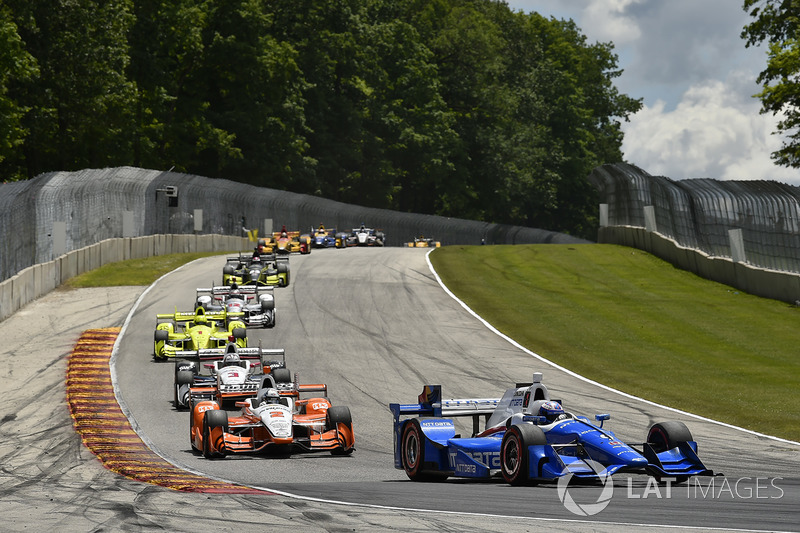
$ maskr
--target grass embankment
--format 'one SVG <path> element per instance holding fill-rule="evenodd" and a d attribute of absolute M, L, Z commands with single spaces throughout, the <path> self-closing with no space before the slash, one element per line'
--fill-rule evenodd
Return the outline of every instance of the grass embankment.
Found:
<path fill-rule="evenodd" d="M 506 335 L 549 360 L 606 385 L 649 400 L 764 433 L 800 441 L 800 359 L 798 344 L 800 309 L 778 301 L 756 297 L 678 269 L 652 255 L 631 248 L 609 245 L 448 246 L 438 249 L 429 257 L 444 282 L 459 298 Z"/>
<path fill-rule="evenodd" d="M 110 286 L 127 286 L 150 285 L 160 277 L 184 264 L 199 258 L 224 254 L 224 252 L 208 252 L 206 253 L 191 253 L 171 254 L 138 259 L 134 259 L 107 264 L 99 268 L 74 277 L 63 284 L 63 288 L 80 288 Z M 232 252 L 233 255 L 239 252 Z"/>

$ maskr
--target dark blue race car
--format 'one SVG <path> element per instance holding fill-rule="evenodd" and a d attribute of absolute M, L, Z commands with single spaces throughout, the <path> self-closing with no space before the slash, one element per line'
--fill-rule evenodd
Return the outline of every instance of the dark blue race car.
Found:
<path fill-rule="evenodd" d="M 327 228 L 321 224 L 316 230 L 312 230 L 311 239 L 311 245 L 315 248 L 324 248 L 329 247 L 344 248 L 344 244 L 341 242 L 342 238 L 337 232 L 336 228 Z"/>
<path fill-rule="evenodd" d="M 501 399 L 460 399 L 442 400 L 441 385 L 426 385 L 416 404 L 389 404 L 394 417 L 394 460 L 396 468 L 405 470 L 409 478 L 415 481 L 439 480 L 446 477 L 487 478 L 499 476 L 512 485 L 556 480 L 568 474 L 577 478 L 603 479 L 617 472 L 645 473 L 659 480 L 687 481 L 688 477 L 714 475 L 697 456 L 697 445 L 684 423 L 675 421 L 657 423 L 651 426 L 645 442 L 634 444 L 620 442 L 611 431 L 603 428 L 603 422 L 611 417 L 607 414 L 595 415 L 596 424 L 587 418 L 564 411 L 560 402 L 551 399 L 539 373 L 534 373 L 533 382 L 508 389 Z M 470 438 L 457 435 L 452 417 L 473 416 L 473 434 Z M 480 430 L 480 418 L 486 419 L 484 430 Z"/>

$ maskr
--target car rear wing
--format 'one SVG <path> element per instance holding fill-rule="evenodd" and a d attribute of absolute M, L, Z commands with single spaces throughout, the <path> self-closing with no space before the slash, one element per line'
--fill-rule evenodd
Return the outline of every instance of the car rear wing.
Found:
<path fill-rule="evenodd" d="M 478 433 L 481 415 L 486 420 L 493 413 L 500 402 L 500 398 L 449 399 L 442 399 L 441 385 L 425 385 L 422 392 L 419 396 L 417 404 L 406 404 L 392 403 L 388 405 L 393 415 L 395 428 L 401 423 L 401 417 L 424 416 L 439 418 L 473 416 L 474 433 Z"/>
<path fill-rule="evenodd" d="M 221 285 L 223 286 L 201 287 L 196 289 L 197 296 L 208 294 L 214 297 L 224 296 L 228 296 L 232 289 L 230 285 Z M 244 285 L 239 285 L 238 289 L 241 295 L 252 295 L 257 296 L 261 294 L 270 292 L 274 294 L 274 287 L 270 286 Z"/>
<path fill-rule="evenodd" d="M 285 365 L 285 357 L 283 349 L 263 349 L 259 347 L 246 347 L 248 348 L 237 347 L 236 352 L 241 359 L 254 360 L 258 360 L 263 365 L 275 367 L 277 362 Z M 182 357 L 196 357 L 202 362 L 206 361 L 221 360 L 227 352 L 227 348 L 210 348 L 194 351 L 177 351 L 176 355 Z M 269 356 L 274 357 L 281 356 L 283 361 L 267 361 L 264 356 Z"/>
<path fill-rule="evenodd" d="M 228 313 L 224 310 L 217 312 L 205 312 L 201 306 L 196 311 L 186 312 L 180 312 L 176 310 L 174 313 L 161 313 L 157 314 L 157 321 L 164 320 L 171 320 L 177 323 L 195 321 L 198 316 L 205 317 L 206 320 L 211 321 L 224 321 L 228 318 L 242 317 L 245 314 L 241 312 L 236 312 Z"/>

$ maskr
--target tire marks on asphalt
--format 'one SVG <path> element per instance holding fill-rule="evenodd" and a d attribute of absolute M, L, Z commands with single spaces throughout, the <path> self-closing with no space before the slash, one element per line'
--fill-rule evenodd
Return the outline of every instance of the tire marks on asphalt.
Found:
<path fill-rule="evenodd" d="M 150 450 L 132 428 L 116 400 L 111 379 L 109 362 L 120 328 L 89 329 L 81 335 L 69 357 L 66 380 L 67 400 L 74 425 L 84 444 L 101 462 L 106 468 L 125 477 L 179 491 L 190 492 L 239 494 L 270 494 L 264 491 L 235 484 L 218 481 L 181 470 Z"/>

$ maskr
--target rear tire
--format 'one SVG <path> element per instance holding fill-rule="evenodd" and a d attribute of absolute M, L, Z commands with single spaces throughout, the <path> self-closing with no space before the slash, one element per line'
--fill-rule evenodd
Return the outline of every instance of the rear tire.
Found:
<path fill-rule="evenodd" d="M 426 472 L 422 469 L 425 461 L 424 450 L 425 437 L 421 429 L 421 425 L 418 419 L 411 419 L 404 424 L 401 436 L 401 461 L 404 469 L 408 477 L 413 481 L 417 481 L 422 482 L 444 480 L 447 476 L 447 474 Z"/>
<path fill-rule="evenodd" d="M 271 373 L 276 383 L 290 383 L 292 382 L 290 370 L 285 368 L 274 368 Z"/>

